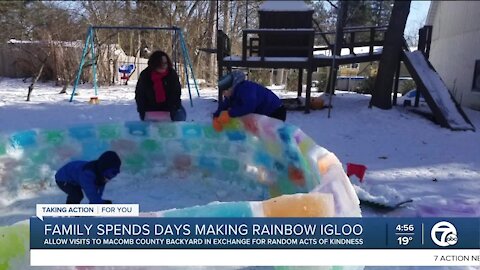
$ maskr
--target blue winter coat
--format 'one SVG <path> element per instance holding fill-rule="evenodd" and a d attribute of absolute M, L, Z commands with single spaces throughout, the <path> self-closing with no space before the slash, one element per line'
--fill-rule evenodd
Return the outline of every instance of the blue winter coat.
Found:
<path fill-rule="evenodd" d="M 222 112 L 220 111 L 228 110 L 231 117 L 238 117 L 253 113 L 269 116 L 276 110 L 282 106 L 281 100 L 270 90 L 261 85 L 251 81 L 245 80 L 234 86 L 232 95 L 228 98 L 225 97 L 223 101 L 219 103 L 218 109 L 214 114 L 215 118 Z"/>
<path fill-rule="evenodd" d="M 91 204 L 104 204 L 102 197 L 105 185 L 97 185 L 97 176 L 94 171 L 84 168 L 88 161 L 73 161 L 68 163 L 58 170 L 55 176 L 56 181 L 60 183 L 65 182 L 74 185 L 80 186 L 83 191 Z"/>

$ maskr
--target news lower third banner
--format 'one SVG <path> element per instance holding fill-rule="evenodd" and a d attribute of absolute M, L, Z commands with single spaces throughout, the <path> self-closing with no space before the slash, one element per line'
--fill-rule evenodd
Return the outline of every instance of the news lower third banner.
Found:
<path fill-rule="evenodd" d="M 31 262 L 32 266 L 77 265 L 115 266 L 146 265 L 207 265 L 211 266 L 236 265 L 285 265 L 308 266 L 319 265 L 428 265 L 432 266 L 449 265 L 465 265 L 480 266 L 480 218 L 179 218 L 115 217 L 80 217 L 74 218 L 46 217 L 42 220 L 33 216 L 30 220 L 30 242 Z"/>

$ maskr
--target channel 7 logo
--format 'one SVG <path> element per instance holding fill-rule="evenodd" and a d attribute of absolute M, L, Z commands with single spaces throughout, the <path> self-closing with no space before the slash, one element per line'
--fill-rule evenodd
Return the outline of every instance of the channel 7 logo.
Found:
<path fill-rule="evenodd" d="M 431 231 L 431 236 L 432 240 L 435 244 L 439 246 L 444 247 L 455 245 L 458 241 L 457 235 L 457 231 L 454 225 L 446 221 L 442 221 L 437 223 L 433 226 L 433 227 Z"/>

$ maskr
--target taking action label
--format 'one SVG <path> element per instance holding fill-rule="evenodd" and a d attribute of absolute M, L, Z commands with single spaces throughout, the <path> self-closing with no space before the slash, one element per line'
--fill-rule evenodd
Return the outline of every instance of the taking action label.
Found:
<path fill-rule="evenodd" d="M 83 205 L 79 204 L 36 204 L 36 216 L 43 221 L 43 217 L 86 217 L 84 216 L 91 217 L 97 216 L 106 217 L 134 217 L 139 216 L 139 204 L 88 204 Z"/>

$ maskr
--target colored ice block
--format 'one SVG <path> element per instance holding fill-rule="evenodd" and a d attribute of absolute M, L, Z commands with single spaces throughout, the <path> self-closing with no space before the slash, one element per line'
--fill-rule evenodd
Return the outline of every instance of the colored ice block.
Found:
<path fill-rule="evenodd" d="M 222 203 L 216 202 L 201 206 L 196 206 L 188 208 L 180 209 L 176 209 L 164 212 L 163 215 L 165 217 L 252 217 L 252 211 L 249 202 L 240 202 Z"/>
<path fill-rule="evenodd" d="M 200 173 L 219 178 L 243 190 L 252 190 L 252 200 L 264 198 L 269 200 L 264 201 L 220 202 L 153 213 L 162 216 L 209 217 L 301 217 L 360 216 L 359 201 L 339 161 L 334 154 L 319 146 L 303 132 L 294 126 L 263 116 L 250 115 L 240 118 L 232 118 L 223 132 L 216 132 L 209 123 L 175 122 L 148 122 L 134 121 L 122 123 L 77 126 L 58 130 L 31 130 L 2 135 L 0 139 L 0 160 L 9 169 L 0 176 L 9 181 L 2 186 L 10 190 L 15 190 L 36 185 L 44 185 L 43 181 L 54 184 L 53 176 L 60 165 L 75 158 L 90 159 L 97 158 L 103 151 L 110 150 L 116 151 L 122 159 L 122 172 L 135 173 L 152 170 L 154 163 L 166 165 L 167 172 Z M 23 255 L 28 244 L 22 244 L 25 235 L 28 242 L 28 228 L 13 226 L 16 228 L 0 227 L 0 234 L 4 233 L 7 237 L 0 237 L 0 270 L 10 269 L 11 258 Z M 25 230 L 27 231 L 23 236 L 17 233 Z M 13 247 L 5 249 L 5 243 Z M 213 188 L 211 192 L 219 192 Z"/>
<path fill-rule="evenodd" d="M 126 122 L 125 125 L 127 127 L 129 134 L 136 136 L 148 136 L 149 134 L 148 123 L 137 121 L 133 121 L 129 122 Z"/>
<path fill-rule="evenodd" d="M 94 139 L 96 135 L 95 134 L 95 128 L 92 126 L 79 126 L 77 127 L 73 127 L 69 129 L 69 136 L 73 138 L 79 140 Z"/>
<path fill-rule="evenodd" d="M 10 139 L 11 141 L 12 146 L 16 148 L 23 148 L 33 146 L 36 144 L 36 139 L 37 135 L 35 131 L 31 130 L 29 131 L 25 131 L 16 133 L 12 135 Z"/>
<path fill-rule="evenodd" d="M 158 122 L 171 121 L 170 112 L 156 111 L 145 112 L 145 120 L 147 121 Z"/>
<path fill-rule="evenodd" d="M 316 193 L 311 193 L 309 194 L 305 194 L 285 195 L 268 200 L 263 202 L 263 209 L 265 217 L 331 217 L 335 216 L 334 205 L 334 200 L 332 194 Z"/>

